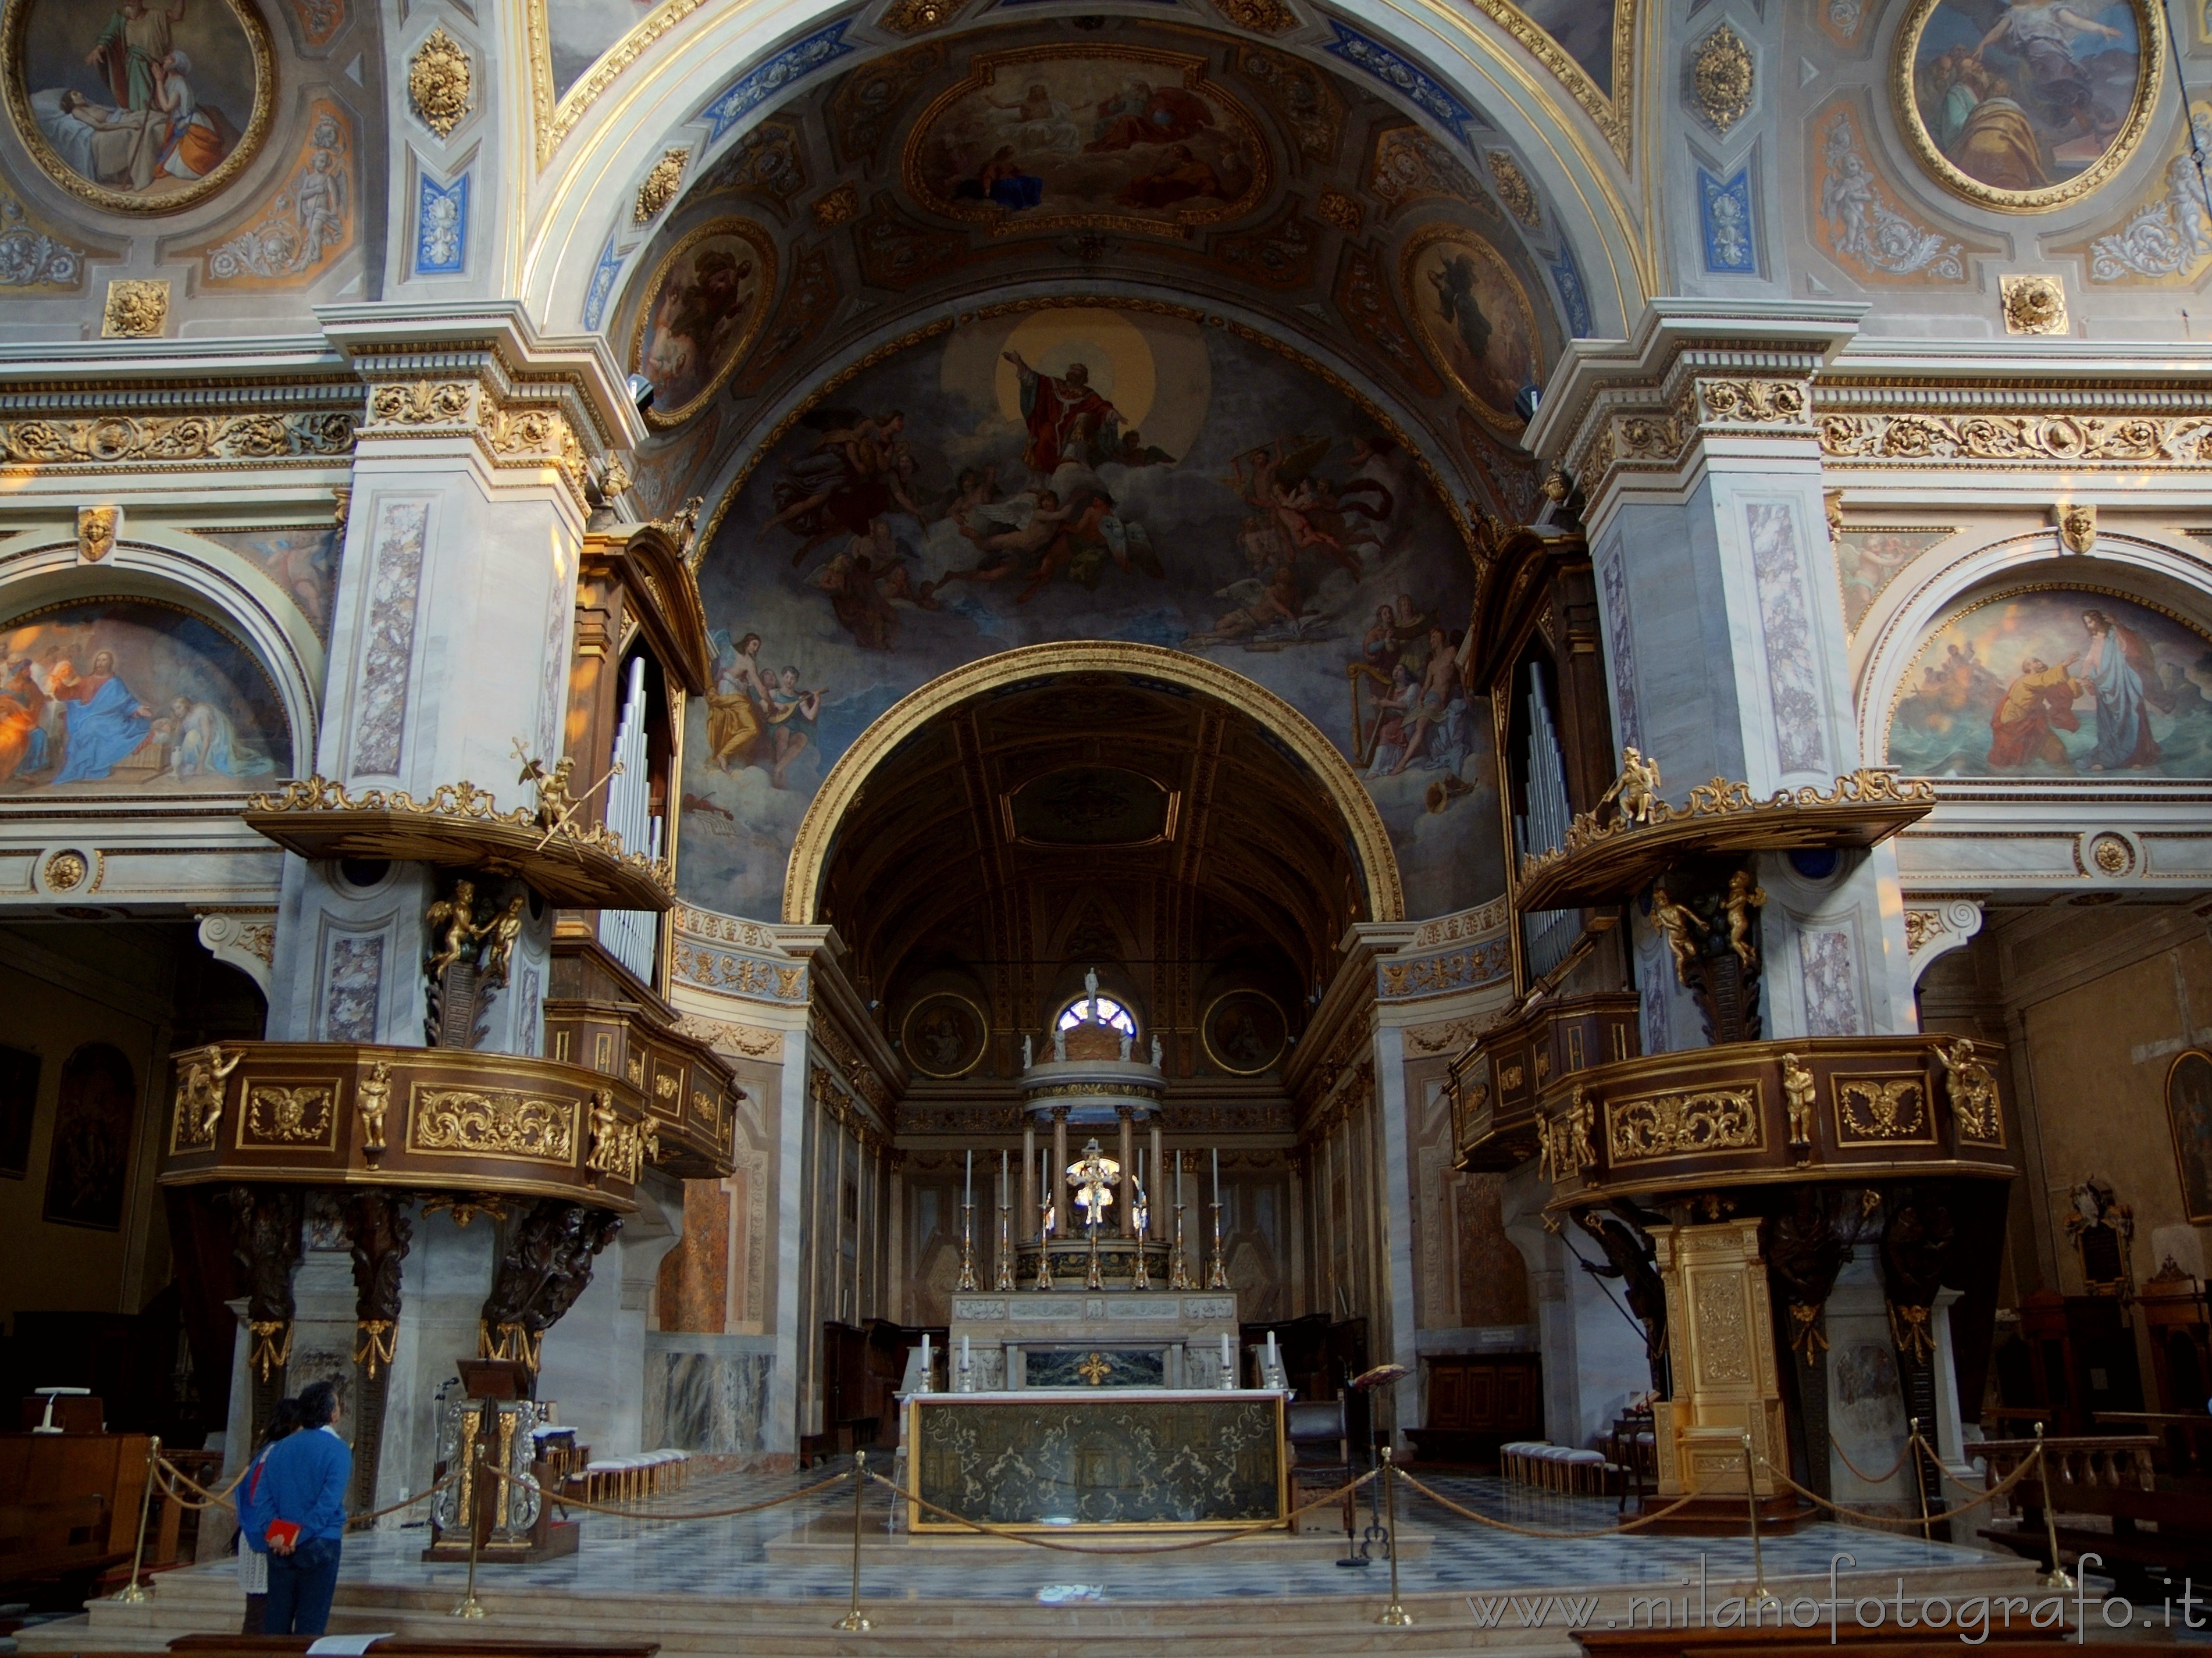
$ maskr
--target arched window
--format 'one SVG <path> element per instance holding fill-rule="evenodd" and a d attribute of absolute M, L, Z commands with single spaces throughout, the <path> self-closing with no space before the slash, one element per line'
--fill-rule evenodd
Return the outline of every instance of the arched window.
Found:
<path fill-rule="evenodd" d="M 1124 1005 L 1111 997 L 1101 994 L 1095 998 L 1096 1021 L 1133 1039 L 1137 1031 L 1137 1025 L 1133 1015 Z M 1056 1023 L 1058 1029 L 1067 1030 L 1091 1022 L 1093 1017 L 1093 999 L 1085 996 L 1071 1003 L 1060 1015 Z"/>

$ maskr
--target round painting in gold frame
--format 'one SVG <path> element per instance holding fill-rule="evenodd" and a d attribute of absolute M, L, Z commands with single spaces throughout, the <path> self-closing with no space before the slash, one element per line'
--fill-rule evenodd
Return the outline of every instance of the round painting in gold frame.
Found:
<path fill-rule="evenodd" d="M 1540 383 L 1543 374 L 1542 346 L 1534 310 L 1522 283 L 1498 250 L 1480 234 L 1455 223 L 1423 226 L 1408 239 L 1400 259 L 1401 296 L 1429 355 L 1457 389 L 1503 428 L 1517 430 L 1526 423 L 1515 408 L 1522 388 Z"/>
<path fill-rule="evenodd" d="M 665 255 L 651 276 L 633 329 L 629 367 L 654 386 L 655 403 L 645 411 L 647 423 L 660 429 L 680 424 L 708 404 L 744 359 L 763 325 L 775 290 L 778 255 L 766 230 L 750 221 L 734 216 L 714 219 L 689 232 Z"/>
<path fill-rule="evenodd" d="M 1218 1069 L 1234 1076 L 1255 1076 L 1268 1071 L 1279 1062 L 1287 1045 L 1288 1028 L 1280 1007 L 1270 998 L 1255 989 L 1241 988 L 1224 993 L 1208 1005 L 1200 1023 L 1201 1037 L 1209 1060 Z"/>
<path fill-rule="evenodd" d="M 921 997 L 908 1011 L 901 1026 L 901 1049 L 908 1064 L 919 1075 L 945 1081 L 965 1075 L 980 1063 L 988 1048 L 988 1022 L 981 1009 L 965 997 L 941 990 Z"/>
<path fill-rule="evenodd" d="M 1990 16 L 1982 0 L 1915 0 L 1896 37 L 1892 64 L 1892 98 L 1899 125 L 1923 169 L 1955 196 L 1980 205 L 2010 212 L 2039 212 L 2081 199 L 2107 182 L 2135 154 L 2155 111 L 2166 46 L 2162 9 L 2148 0 L 2014 0 Z"/>
<path fill-rule="evenodd" d="M 40 169 L 72 196 L 107 210 L 137 216 L 173 214 L 208 199 L 235 180 L 258 153 L 274 120 L 276 64 L 267 26 L 250 0 L 131 0 L 137 9 L 76 6 L 68 0 L 10 0 L 0 33 L 0 76 L 16 133 Z"/>

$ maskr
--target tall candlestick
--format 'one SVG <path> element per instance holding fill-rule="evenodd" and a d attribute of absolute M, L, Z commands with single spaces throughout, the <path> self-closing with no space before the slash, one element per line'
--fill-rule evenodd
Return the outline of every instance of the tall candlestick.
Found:
<path fill-rule="evenodd" d="M 1006 1207 L 1008 1194 L 1010 1151 L 1002 1149 L 999 1189 L 999 1206 L 1002 1208 Z"/>
<path fill-rule="evenodd" d="M 931 1376 L 932 1364 L 929 1333 L 925 1330 L 922 1336 L 921 1349 L 921 1381 L 915 1391 L 923 1394 L 932 1392 Z"/>

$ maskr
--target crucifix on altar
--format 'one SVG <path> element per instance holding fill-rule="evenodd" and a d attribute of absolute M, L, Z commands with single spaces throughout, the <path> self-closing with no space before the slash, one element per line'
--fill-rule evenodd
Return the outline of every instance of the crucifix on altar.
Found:
<path fill-rule="evenodd" d="M 1122 1180 L 1121 1166 L 1117 1160 L 1104 1156 L 1098 1140 L 1093 1138 L 1085 1144 L 1081 1158 L 1065 1170 L 1073 1189 L 1073 1201 L 1084 1211 L 1089 1248 L 1086 1289 L 1096 1290 L 1103 1288 L 1097 1248 L 1098 1230 L 1105 1210 L 1114 1203 L 1112 1189 Z"/>

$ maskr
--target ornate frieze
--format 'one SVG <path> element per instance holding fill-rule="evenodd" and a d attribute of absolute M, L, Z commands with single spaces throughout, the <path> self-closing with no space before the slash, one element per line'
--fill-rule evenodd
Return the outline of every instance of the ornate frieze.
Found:
<path fill-rule="evenodd" d="M 351 411 L 296 410 L 234 414 L 113 414 L 87 417 L 0 419 L 0 467 L 76 471 L 124 465 L 165 469 L 209 463 L 252 463 L 338 459 L 350 454 L 358 419 Z"/>

